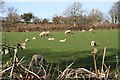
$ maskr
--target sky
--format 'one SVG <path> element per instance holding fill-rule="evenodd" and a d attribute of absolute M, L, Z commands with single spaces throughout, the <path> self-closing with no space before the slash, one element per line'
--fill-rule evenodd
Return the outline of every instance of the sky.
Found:
<path fill-rule="evenodd" d="M 19 2 L 15 1 L 17 2 L 11 2 L 7 1 L 5 4 L 6 9 L 8 7 L 14 7 L 19 11 L 17 11 L 20 15 L 24 13 L 31 12 L 36 16 L 40 18 L 46 18 L 50 19 L 57 14 L 58 15 L 62 15 L 65 10 L 71 5 L 72 5 L 73 2 L 39 2 L 41 1 L 37 2 L 32 1 L 34 2 L 21 2 L 23 1 Z M 96 10 L 96 8 L 100 10 L 104 13 L 107 13 L 110 9 L 114 2 L 89 2 L 85 1 L 87 2 L 81 2 L 82 6 L 83 9 L 87 12 L 88 12 L 92 9 L 95 8 Z"/>

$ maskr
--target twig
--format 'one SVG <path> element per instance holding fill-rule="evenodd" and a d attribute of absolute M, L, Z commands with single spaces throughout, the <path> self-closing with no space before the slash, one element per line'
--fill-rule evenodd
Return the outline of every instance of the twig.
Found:
<path fill-rule="evenodd" d="M 46 71 L 42 65 L 40 66 L 42 67 L 45 74 L 43 78 L 46 79 L 46 75 L 47 75 Z"/>
<path fill-rule="evenodd" d="M 96 62 L 96 54 L 95 52 L 93 56 L 94 62 L 95 71 L 96 75 L 96 79 L 98 79 L 98 72 Z"/>
<path fill-rule="evenodd" d="M 0 74 L 2 74 L 8 70 L 12 68 L 12 66 L 0 72 Z"/>
<path fill-rule="evenodd" d="M 22 68 L 28 72 L 35 76 L 40 80 L 42 79 L 38 76 L 38 75 L 31 71 L 19 64 L 21 68 Z"/>
<path fill-rule="evenodd" d="M 12 68 L 10 74 L 10 76 L 8 77 L 12 78 L 12 75 L 14 67 L 16 63 L 16 56 L 17 52 L 14 52 L 14 56 Z"/>
<path fill-rule="evenodd" d="M 77 69 L 82 70 L 86 72 L 95 76 L 96 76 L 96 74 L 84 68 L 79 68 Z"/>
<path fill-rule="evenodd" d="M 119 63 L 118 58 L 118 54 L 116 54 L 116 73 L 119 73 L 118 67 Z"/>
<path fill-rule="evenodd" d="M 108 78 L 110 70 L 110 65 L 107 70 L 106 79 L 107 80 L 108 80 Z"/>
<path fill-rule="evenodd" d="M 105 56 L 106 52 L 106 46 L 104 49 L 103 59 L 102 60 L 102 64 L 101 73 L 104 73 L 103 69 Z"/>
<path fill-rule="evenodd" d="M 64 76 L 66 71 L 74 64 L 72 62 L 62 73 L 62 75 L 59 75 L 58 78 L 60 78 Z"/>

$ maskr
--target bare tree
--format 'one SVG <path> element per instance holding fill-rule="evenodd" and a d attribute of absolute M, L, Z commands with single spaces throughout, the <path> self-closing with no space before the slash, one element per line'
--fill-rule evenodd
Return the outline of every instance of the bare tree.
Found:
<path fill-rule="evenodd" d="M 9 7 L 7 10 L 7 15 L 6 19 L 3 23 L 3 27 L 4 31 L 9 31 L 13 28 L 17 26 L 18 25 L 16 25 L 20 18 L 20 17 L 17 13 L 17 9 L 13 7 Z"/>
<path fill-rule="evenodd" d="M 117 23 L 120 22 L 119 15 L 120 17 L 120 1 L 116 2 L 115 2 L 111 8 L 109 12 L 109 14 L 111 17 L 113 23 Z"/>
<path fill-rule="evenodd" d="M 3 13 L 4 11 L 4 6 L 5 2 L 2 0 L 0 2 L 0 13 Z"/>
<path fill-rule="evenodd" d="M 67 9 L 64 13 L 65 16 L 70 18 L 72 20 L 74 28 L 75 26 L 76 28 L 76 20 L 78 16 L 82 15 L 83 12 L 81 3 L 79 2 L 74 2 L 71 6 L 67 8 Z"/>
<path fill-rule="evenodd" d="M 98 9 L 92 9 L 89 14 L 88 16 L 90 21 L 91 21 L 91 24 L 95 25 L 93 26 L 98 26 L 98 24 L 102 22 L 104 18 L 103 17 L 103 13 Z"/>

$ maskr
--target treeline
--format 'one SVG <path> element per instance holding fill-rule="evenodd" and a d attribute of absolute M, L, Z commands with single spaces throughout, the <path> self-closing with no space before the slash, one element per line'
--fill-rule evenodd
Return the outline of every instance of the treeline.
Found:
<path fill-rule="evenodd" d="M 110 23 L 108 24 L 103 24 L 96 26 L 90 26 L 88 25 L 84 26 L 86 25 L 81 26 L 77 25 L 78 26 L 74 27 L 70 25 L 60 24 L 55 24 L 57 25 L 53 24 L 45 24 L 47 25 L 40 24 L 36 24 L 22 25 L 24 24 L 20 25 L 17 25 L 17 27 L 7 28 L 6 27 L 6 31 L 4 27 L 3 29 L 4 31 L 11 32 L 12 31 L 17 32 L 21 32 L 36 31 L 48 31 L 46 30 L 53 31 L 64 31 L 68 29 L 75 31 L 80 31 L 84 29 L 87 30 L 91 29 L 90 28 L 99 30 L 108 29 L 118 29 L 118 25 L 116 24 Z"/>
<path fill-rule="evenodd" d="M 91 28 L 96 29 L 117 29 L 120 21 L 119 14 L 120 16 L 120 0 L 119 2 L 115 2 L 111 8 L 108 13 L 110 15 L 108 16 L 100 11 L 99 9 L 93 9 L 88 13 L 84 12 L 85 10 L 84 11 L 80 2 L 75 2 L 70 6 L 63 12 L 63 15 L 56 15 L 50 20 L 46 18 L 43 19 L 39 18 L 32 13 L 33 12 L 24 13 L 20 15 L 17 13 L 17 9 L 13 7 L 11 7 L 7 9 L 8 15 L 5 17 L 0 18 L 0 19 L 2 22 L 2 31 L 17 31 L 21 32 L 32 31 L 41 31 L 45 30 L 56 31 L 60 31 L 68 29 L 75 30 L 80 30 L 84 29 L 87 30 Z M 4 3 L 3 1 L 0 5 L 4 10 Z M 2 13 L 5 11 L 3 10 L 4 11 L 0 13 Z"/>

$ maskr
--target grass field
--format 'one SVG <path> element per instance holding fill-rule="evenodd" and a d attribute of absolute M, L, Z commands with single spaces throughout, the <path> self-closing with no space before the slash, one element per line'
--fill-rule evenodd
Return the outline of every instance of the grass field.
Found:
<path fill-rule="evenodd" d="M 64 32 L 51 32 L 51 36 L 45 37 L 39 37 L 39 32 L 7 32 L 3 33 L 3 43 L 10 44 L 8 45 L 13 45 L 17 43 L 23 43 L 26 38 L 30 39 L 30 41 L 26 43 L 26 49 L 22 50 L 21 49 L 18 53 L 18 57 L 21 58 L 24 56 L 25 56 L 26 64 L 30 64 L 29 63 L 33 54 L 35 54 L 35 53 L 43 55 L 45 58 L 49 63 L 51 62 L 55 65 L 60 65 L 60 68 L 63 69 L 72 62 L 75 62 L 73 66 L 71 67 L 84 67 L 89 69 L 92 68 L 94 69 L 93 60 L 93 54 L 91 53 L 93 50 L 94 49 L 90 46 L 90 42 L 93 40 L 95 40 L 98 44 L 97 49 L 101 52 L 99 58 L 98 56 L 97 64 L 100 68 L 101 67 L 101 63 L 103 52 L 104 47 L 105 47 L 106 45 L 107 49 L 106 55 L 105 62 L 108 67 L 109 65 L 111 66 L 111 70 L 115 70 L 116 62 L 116 58 L 115 60 L 116 54 L 117 52 L 118 54 L 118 31 L 116 30 L 104 30 L 102 31 L 96 31 L 95 33 L 89 32 L 82 33 L 82 32 L 77 31 L 72 34 L 65 35 Z M 3 62 L 9 60 L 9 55 L 3 55 Z M 55 39 L 54 41 L 50 41 L 46 40 L 50 37 L 54 37 Z M 62 39 L 67 39 L 65 43 L 60 43 L 59 40 Z M 32 36 L 33 38 L 34 36 L 38 38 L 36 40 L 32 40 Z"/>

